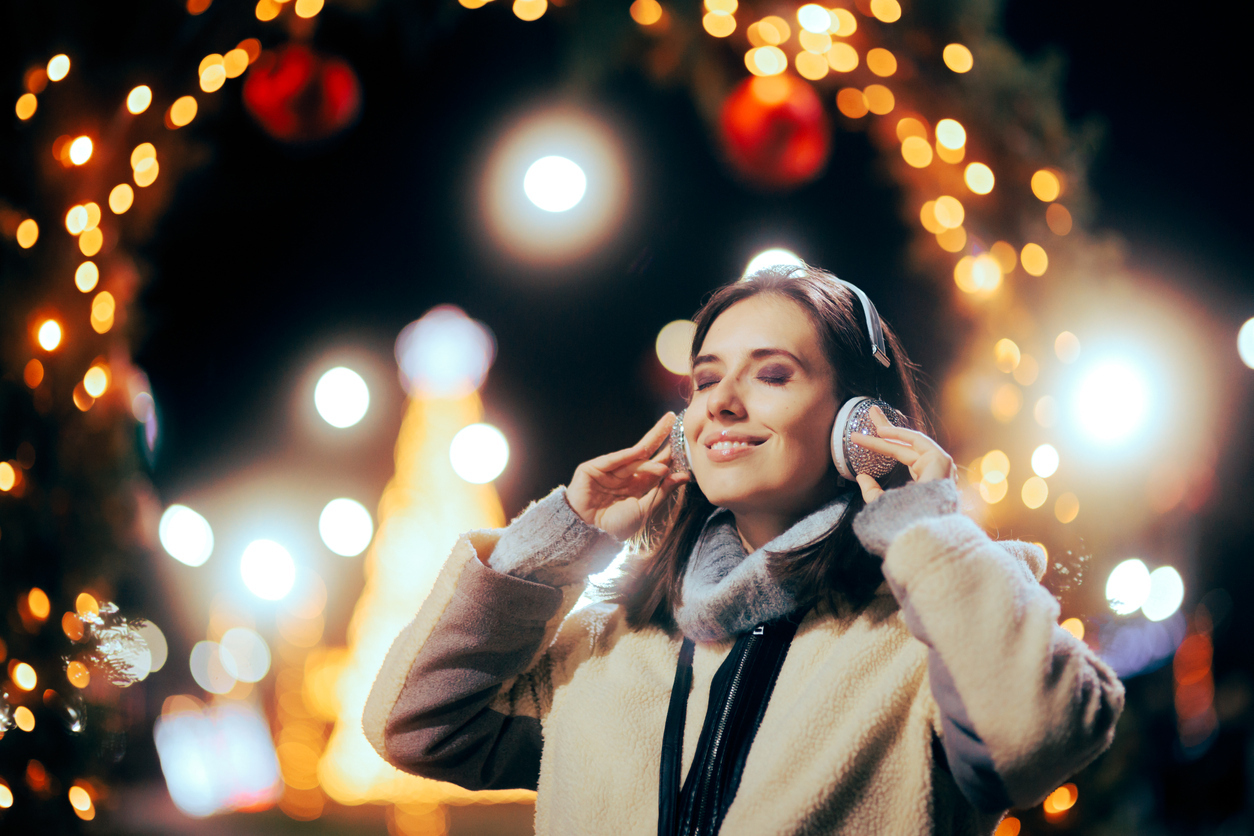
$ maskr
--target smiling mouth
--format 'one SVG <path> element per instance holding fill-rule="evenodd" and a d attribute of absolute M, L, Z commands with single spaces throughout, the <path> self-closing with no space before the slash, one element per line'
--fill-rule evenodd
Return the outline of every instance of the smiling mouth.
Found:
<path fill-rule="evenodd" d="M 758 446 L 763 442 L 717 441 L 710 445 L 710 449 L 716 452 L 724 452 L 741 449 L 745 449 Z"/>

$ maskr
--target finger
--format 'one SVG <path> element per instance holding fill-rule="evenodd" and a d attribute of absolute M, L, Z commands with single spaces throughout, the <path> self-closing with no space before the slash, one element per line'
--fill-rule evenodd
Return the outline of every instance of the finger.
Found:
<path fill-rule="evenodd" d="M 675 415 L 669 411 L 647 434 L 636 444 L 631 447 L 605 454 L 589 460 L 586 464 L 598 470 L 605 472 L 612 471 L 626 464 L 649 456 L 655 452 L 668 434 Z"/>
<path fill-rule="evenodd" d="M 909 466 L 913 464 L 922 454 L 911 447 L 898 442 L 856 432 L 850 434 L 850 440 L 856 444 L 865 448 L 891 457 Z"/>
<path fill-rule="evenodd" d="M 877 481 L 867 474 L 857 474 L 856 480 L 861 489 L 864 500 L 868 505 L 884 493 Z"/>

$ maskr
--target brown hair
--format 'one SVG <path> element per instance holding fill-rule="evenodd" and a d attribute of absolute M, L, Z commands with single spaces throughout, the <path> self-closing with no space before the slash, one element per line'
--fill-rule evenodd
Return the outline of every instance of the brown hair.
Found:
<path fill-rule="evenodd" d="M 886 369 L 872 358 L 861 302 L 830 273 L 807 265 L 769 268 L 716 291 L 696 315 L 691 355 L 694 360 L 713 322 L 732 305 L 763 293 L 791 300 L 807 312 L 817 331 L 825 354 L 835 371 L 837 404 L 859 395 L 870 395 L 886 401 L 909 417 L 911 427 L 927 433 L 930 427 L 918 398 L 917 366 L 912 364 L 892 330 L 883 323 L 883 334 L 891 365 Z M 634 545 L 653 554 L 627 562 L 621 575 L 602 588 L 602 599 L 625 606 L 628 626 L 635 631 L 652 624 L 672 633 L 677 629 L 672 615 L 681 602 L 682 582 L 688 559 L 707 518 L 715 509 L 694 480 L 680 486 L 647 520 Z M 833 613 L 856 612 L 868 603 L 883 579 L 879 560 L 865 551 L 852 531 L 852 519 L 864 504 L 860 490 L 853 486 L 845 514 L 830 533 L 818 541 L 793 550 L 768 554 L 768 569 L 777 581 L 806 591 L 802 604 L 826 603 Z M 905 468 L 899 466 L 880 482 L 888 488 L 910 480 Z"/>

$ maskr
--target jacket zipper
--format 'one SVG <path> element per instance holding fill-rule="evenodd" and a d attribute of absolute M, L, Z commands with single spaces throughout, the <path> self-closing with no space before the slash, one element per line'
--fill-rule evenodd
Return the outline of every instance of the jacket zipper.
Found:
<path fill-rule="evenodd" d="M 699 804 L 696 817 L 697 833 L 701 833 L 706 803 L 713 780 L 713 772 L 717 763 L 717 757 L 731 709 L 740 684 L 747 661 L 760 636 L 764 635 L 766 625 L 760 624 L 754 630 L 745 645 L 729 688 L 727 698 L 722 706 L 707 760 L 706 774 L 700 788 Z"/>

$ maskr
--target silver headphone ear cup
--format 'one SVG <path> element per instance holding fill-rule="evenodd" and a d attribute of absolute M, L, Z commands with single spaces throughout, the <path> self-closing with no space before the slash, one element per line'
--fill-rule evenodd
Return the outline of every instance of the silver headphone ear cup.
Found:
<path fill-rule="evenodd" d="M 879 436 L 869 415 L 870 409 L 878 405 L 891 424 L 904 427 L 909 423 L 904 415 L 885 402 L 864 396 L 849 399 L 842 407 L 833 426 L 831 445 L 833 461 L 840 475 L 847 480 L 855 480 L 858 473 L 865 473 L 877 479 L 889 474 L 898 463 L 893 457 L 877 453 L 850 441 L 851 433 L 858 432 L 873 436 Z"/>
<path fill-rule="evenodd" d="M 676 417 L 671 429 L 670 440 L 672 452 L 671 457 L 671 470 L 678 473 L 691 472 L 691 461 L 683 423 L 686 410 L 682 410 Z"/>

